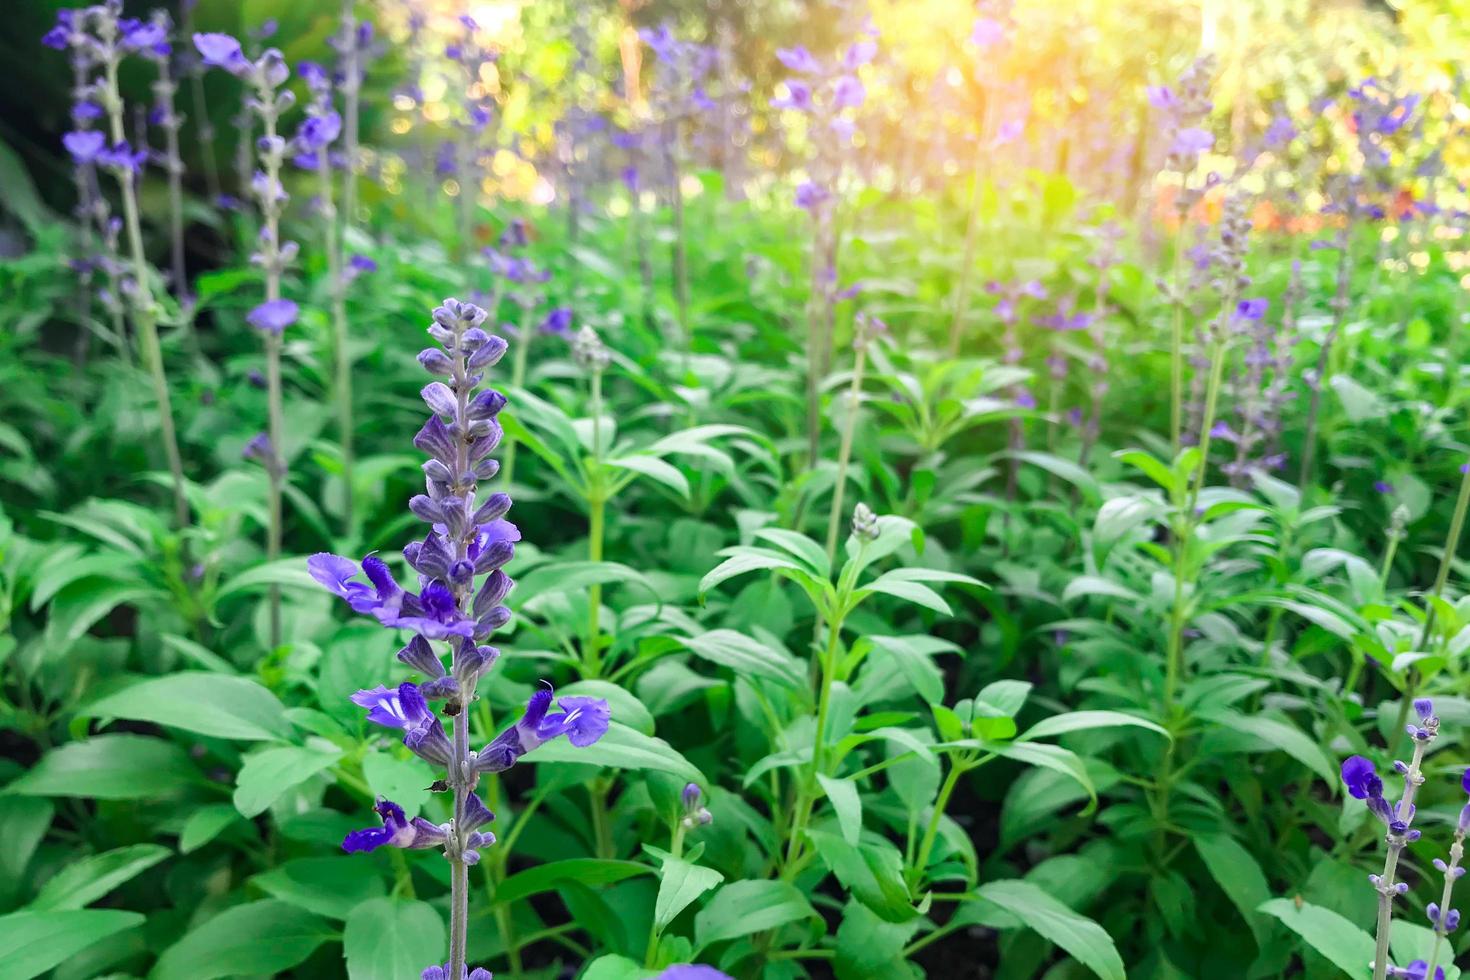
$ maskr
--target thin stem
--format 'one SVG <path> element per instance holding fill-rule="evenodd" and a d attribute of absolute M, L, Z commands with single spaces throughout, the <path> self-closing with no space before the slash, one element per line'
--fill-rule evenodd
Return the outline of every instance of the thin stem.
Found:
<path fill-rule="evenodd" d="M 1467 510 L 1470 505 L 1470 462 L 1462 467 L 1463 473 L 1454 511 L 1436 576 L 1430 593 L 1431 599 L 1438 600 L 1441 596 L 1448 579 L 1463 529 Z M 1425 650 L 1432 634 L 1436 618 L 1435 602 L 1431 601 L 1426 604 L 1426 618 L 1417 649 Z"/>
<path fill-rule="evenodd" d="M 665 131 L 663 143 L 670 180 L 669 190 L 674 234 L 671 254 L 674 295 L 682 345 L 684 373 L 688 372 L 692 341 L 692 329 L 689 317 L 689 299 L 684 195 L 682 189 L 682 172 L 677 145 L 678 135 L 676 123 L 669 122 Z"/>
<path fill-rule="evenodd" d="M 467 767 L 462 762 L 468 758 L 468 737 L 469 717 L 467 711 L 461 710 L 453 719 L 454 741 L 453 760 L 449 779 L 454 789 L 455 845 L 448 849 L 451 872 L 450 976 L 457 978 L 465 976 L 469 893 L 468 866 L 463 859 L 463 849 L 466 836 L 460 826 L 470 788 L 464 774 Z"/>
<path fill-rule="evenodd" d="M 344 235 L 339 233 L 334 203 L 331 164 L 325 151 L 318 154 L 319 193 L 321 214 L 323 220 L 333 327 L 334 365 L 334 390 L 337 414 L 338 433 L 342 456 L 343 502 L 344 527 L 349 538 L 353 537 L 354 455 L 351 360 L 348 345 L 348 325 L 346 311 L 346 281 L 344 277 L 343 246 Z"/>
<path fill-rule="evenodd" d="M 836 479 L 826 541 L 826 553 L 829 566 L 835 557 L 843 511 L 845 487 L 850 461 L 861 394 L 865 364 L 866 343 L 859 343 L 856 347 L 854 367 L 848 395 L 849 404 L 840 443 Z"/>
<path fill-rule="evenodd" d="M 804 846 L 804 831 L 815 801 L 814 786 L 817 782 L 816 777 L 824 771 L 824 764 L 826 733 L 841 625 L 841 619 L 835 616 L 829 628 L 829 637 L 825 652 L 820 659 L 818 706 L 811 761 L 797 784 L 795 815 L 790 832 L 783 877 L 791 878 L 799 868 L 798 861 Z"/>
<path fill-rule="evenodd" d="M 267 559 L 273 563 L 279 558 L 281 551 L 283 514 L 283 488 L 287 475 L 286 458 L 283 451 L 284 421 L 281 369 L 282 335 L 271 331 L 265 331 L 269 452 L 267 469 L 269 480 Z M 281 299 L 281 245 L 279 227 L 280 205 L 269 188 L 279 187 L 279 156 L 271 151 L 263 154 L 267 189 L 261 200 L 266 240 L 264 245 L 266 298 L 269 303 Z M 273 90 L 262 85 L 259 101 L 264 133 L 264 146 L 274 144 L 277 134 L 276 98 Z M 269 636 L 271 649 L 279 648 L 282 640 L 281 590 L 279 584 L 272 583 L 269 592 Z"/>
<path fill-rule="evenodd" d="M 1399 858 L 1407 842 L 1404 834 L 1390 831 L 1387 837 L 1388 848 L 1383 873 L 1376 887 L 1378 894 L 1378 908 L 1373 980 L 1386 980 L 1389 963 L 1389 952 L 1392 918 L 1392 901 L 1396 893 L 1395 878 Z M 1405 777 L 1405 788 L 1398 812 L 1412 814 L 1414 797 L 1423 778 L 1420 772 L 1420 765 L 1428 743 L 1426 739 L 1416 739 L 1411 763 Z"/>
<path fill-rule="evenodd" d="M 342 217 L 345 229 L 355 222 L 357 203 L 357 167 L 358 163 L 361 74 L 361 53 L 357 45 L 357 36 L 354 0 L 343 0 L 343 57 L 346 67 L 344 130 L 345 150 L 345 161 Z"/>
<path fill-rule="evenodd" d="M 592 458 L 589 470 L 594 476 L 589 482 L 588 505 L 589 509 L 588 556 L 590 562 L 602 562 L 604 538 L 604 515 L 606 499 L 602 483 L 602 436 L 601 432 L 602 400 L 602 371 L 594 367 L 590 373 L 592 428 Z M 601 671 L 600 631 L 601 583 L 595 582 L 589 587 L 588 602 L 588 630 L 585 657 L 589 677 L 598 677 Z"/>
<path fill-rule="evenodd" d="M 917 881 L 922 877 L 927 868 L 933 847 L 936 841 L 941 821 L 960 778 L 969 768 L 963 759 L 956 757 L 951 760 L 951 765 L 934 804 L 931 815 L 912 867 Z"/>
<path fill-rule="evenodd" d="M 1451 909 L 1450 905 L 1454 884 L 1458 877 L 1457 871 L 1464 852 L 1463 844 L 1465 833 L 1458 826 L 1454 840 L 1449 850 L 1450 860 L 1444 871 L 1444 884 L 1439 905 L 1439 917 L 1435 925 L 1435 941 L 1425 976 L 1433 979 L 1447 933 L 1446 919 Z"/>
<path fill-rule="evenodd" d="M 1175 234 L 1171 289 L 1172 293 L 1171 352 L 1171 395 L 1170 412 L 1171 458 L 1180 452 L 1182 436 L 1184 359 L 1183 352 L 1183 312 L 1184 300 L 1182 295 L 1183 239 L 1186 212 L 1181 209 Z"/>
<path fill-rule="evenodd" d="M 189 509 L 184 487 L 183 469 L 172 412 L 171 399 L 163 364 L 161 346 L 157 332 L 153 299 L 149 285 L 148 268 L 144 252 L 138 203 L 133 174 L 119 172 L 118 177 L 124 214 L 124 221 L 134 272 L 132 307 L 143 361 L 150 374 L 160 415 L 161 434 L 172 481 L 175 525 L 182 529 L 189 524 Z M 125 142 L 125 133 L 122 112 L 123 107 L 117 84 L 117 60 L 114 56 L 107 63 L 105 97 L 113 145 Z"/>
<path fill-rule="evenodd" d="M 1349 294 L 1351 285 L 1349 243 L 1345 232 L 1339 235 L 1339 257 L 1336 275 L 1337 287 L 1332 303 L 1334 314 L 1332 324 L 1323 340 L 1311 386 L 1312 390 L 1297 488 L 1304 490 L 1313 473 L 1323 388 L 1327 381 L 1327 368 L 1334 343 L 1344 323 L 1349 305 Z"/>

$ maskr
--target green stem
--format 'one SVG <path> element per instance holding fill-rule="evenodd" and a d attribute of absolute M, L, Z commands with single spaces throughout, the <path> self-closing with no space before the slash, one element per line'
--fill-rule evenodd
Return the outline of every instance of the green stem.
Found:
<path fill-rule="evenodd" d="M 1450 905 L 1454 883 L 1457 879 L 1457 870 L 1464 853 L 1463 843 L 1465 834 L 1458 828 L 1449 851 L 1450 860 L 1444 873 L 1444 882 L 1441 899 L 1439 906 L 1441 918 L 1435 925 L 1435 941 L 1425 976 L 1433 979 L 1446 935 L 1444 918 L 1450 910 Z"/>
<path fill-rule="evenodd" d="M 351 361 L 348 346 L 348 325 L 346 311 L 346 285 L 343 275 L 343 235 L 339 233 L 336 210 L 334 205 L 332 171 L 326 152 L 319 155 L 319 196 L 325 239 L 333 329 L 334 367 L 334 385 L 339 441 L 342 455 L 343 509 L 344 526 L 349 539 L 353 538 L 354 456 Z"/>
<path fill-rule="evenodd" d="M 960 778 L 968 769 L 967 761 L 957 756 L 951 760 L 951 765 L 934 804 L 931 815 L 912 867 L 916 882 L 921 880 L 927 869 L 929 861 L 938 833 L 941 821 Z"/>
<path fill-rule="evenodd" d="M 799 867 L 797 861 L 804 846 L 804 832 L 815 802 L 816 776 L 824 771 L 826 728 L 830 709 L 831 691 L 834 681 L 837 651 L 842 622 L 840 618 L 833 616 L 825 653 L 821 656 L 817 713 L 811 761 L 797 785 L 795 815 L 788 838 L 788 847 L 783 876 L 792 877 Z"/>
<path fill-rule="evenodd" d="M 826 553 L 829 566 L 835 557 L 839 532 L 842 521 L 845 487 L 851 456 L 864 375 L 866 344 L 859 344 L 856 349 L 853 373 L 848 398 L 849 404 L 840 443 L 836 478 L 826 540 Z"/>
<path fill-rule="evenodd" d="M 956 283 L 954 307 L 950 327 L 948 352 L 951 360 L 959 355 L 962 337 L 963 319 L 968 307 L 970 285 L 980 221 L 981 179 L 984 165 L 987 159 L 985 141 L 977 138 L 972 169 L 971 193 L 959 277 Z"/>
<path fill-rule="evenodd" d="M 1407 842 L 1405 836 L 1391 831 L 1387 839 L 1388 846 L 1383 873 L 1376 887 L 1378 894 L 1378 907 L 1373 980 L 1385 980 L 1389 964 L 1389 952 L 1392 918 L 1392 901 L 1395 896 L 1396 871 L 1400 856 Z M 1402 812 L 1413 813 L 1413 801 L 1421 780 L 1420 766 L 1428 741 L 1415 739 L 1414 752 L 1408 771 L 1405 775 L 1405 788 L 1400 806 Z"/>
<path fill-rule="evenodd" d="M 602 482 L 602 438 L 601 434 L 602 400 L 602 372 L 594 367 L 590 376 L 592 424 L 592 454 L 588 501 L 589 513 L 588 560 L 593 563 L 602 561 L 604 540 L 604 516 L 606 497 Z M 589 588 L 587 645 L 584 659 L 587 665 L 587 677 L 596 678 L 601 673 L 600 630 L 601 582 L 594 582 Z"/>
<path fill-rule="evenodd" d="M 149 372 L 160 416 L 160 428 L 172 482 L 175 524 L 180 530 L 189 524 L 189 512 L 181 459 L 172 412 L 171 399 L 163 364 L 161 346 L 157 331 L 153 298 L 150 291 L 147 262 L 144 253 L 140 217 L 135 185 L 131 174 L 122 174 L 118 177 L 124 214 L 124 221 L 134 272 L 132 308 L 143 360 Z M 107 64 L 105 98 L 113 145 L 125 141 L 121 98 L 118 92 L 116 58 Z"/>
<path fill-rule="evenodd" d="M 1171 397 L 1170 412 L 1171 456 L 1177 456 L 1180 450 L 1182 437 L 1184 360 L 1183 351 L 1183 298 L 1182 294 L 1183 240 L 1185 213 L 1181 209 L 1175 235 L 1172 275 L 1171 374 Z"/>
<path fill-rule="evenodd" d="M 1463 529 L 1467 510 L 1470 505 L 1470 462 L 1463 467 L 1463 474 L 1449 530 L 1447 534 L 1441 559 L 1431 591 L 1431 598 L 1440 599 L 1448 579 Z M 1428 602 L 1426 610 L 1426 616 L 1418 647 L 1419 651 L 1426 649 L 1435 624 L 1436 614 L 1434 603 Z"/>

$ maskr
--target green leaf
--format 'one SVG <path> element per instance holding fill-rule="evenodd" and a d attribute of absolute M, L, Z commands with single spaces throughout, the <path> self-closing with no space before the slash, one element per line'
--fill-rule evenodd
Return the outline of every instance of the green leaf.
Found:
<path fill-rule="evenodd" d="M 126 580 L 115 580 L 88 578 L 67 586 L 52 600 L 46 630 L 46 647 L 48 656 L 57 657 L 64 653 L 94 625 L 118 606 L 150 599 L 167 599 L 166 594 L 157 589 Z"/>
<path fill-rule="evenodd" d="M 605 460 L 605 465 L 629 471 L 652 479 L 668 487 L 686 499 L 690 496 L 690 487 L 687 477 L 676 467 L 664 460 L 654 456 L 640 454 Z"/>
<path fill-rule="evenodd" d="M 831 566 L 827 555 L 822 546 L 805 535 L 788 529 L 768 527 L 759 529 L 754 532 L 754 537 L 775 545 L 798 558 L 822 579 L 830 578 Z"/>
<path fill-rule="evenodd" d="M 1010 759 L 1053 770 L 1071 777 L 1088 793 L 1090 800 L 1088 812 L 1097 805 L 1096 790 L 1082 761 L 1076 754 L 1057 746 L 1045 743 L 1028 743 L 1007 744 L 999 743 L 985 743 L 984 749 Z"/>
<path fill-rule="evenodd" d="M 43 912 L 23 911 L 0 916 L 0 976 L 7 980 L 29 980 L 44 973 L 92 945 L 116 933 L 142 925 L 146 921 L 143 915 L 128 911 L 87 909 Z"/>
<path fill-rule="evenodd" d="M 590 962 L 578 980 L 644 980 L 652 974 L 639 963 L 619 955 L 610 954 L 602 956 Z"/>
<path fill-rule="evenodd" d="M 893 578 L 891 572 L 871 581 L 855 594 L 860 598 L 875 592 L 902 599 L 935 611 L 943 615 L 952 615 L 952 610 L 946 601 L 935 591 L 922 583 Z"/>
<path fill-rule="evenodd" d="M 69 743 L 47 752 L 36 765 L 4 789 L 5 793 L 35 796 L 55 796 L 102 799 L 149 799 L 172 796 L 201 779 L 181 746 L 161 739 L 129 734 L 103 734 L 83 741 Z"/>
<path fill-rule="evenodd" d="M 708 785 L 708 781 L 698 769 L 662 739 L 646 735 L 613 720 L 605 735 L 591 746 L 575 747 L 567 739 L 556 739 L 539 746 L 525 761 L 539 764 L 565 762 L 627 770 L 653 770 L 673 773 L 686 781 Z"/>
<path fill-rule="evenodd" d="M 1134 603 L 1142 603 L 1143 599 L 1138 593 L 1115 581 L 1100 576 L 1082 575 L 1071 580 L 1063 591 L 1062 598 L 1063 602 L 1070 602 L 1080 596 L 1099 596 L 1124 599 Z"/>
<path fill-rule="evenodd" d="M 375 898 L 360 904 L 347 918 L 343 938 L 343 944 L 349 980 L 401 980 L 418 975 L 427 964 L 439 962 L 447 945 L 447 932 L 443 918 L 433 907 L 424 902 L 391 898 Z"/>
<path fill-rule="evenodd" d="M 1060 947 L 1103 980 L 1127 980 L 1124 966 L 1112 939 L 1104 929 L 1095 922 L 1076 913 L 1044 890 L 1030 882 L 1009 879 L 986 883 L 978 889 L 978 896 L 1001 907 L 1044 938 Z"/>
<path fill-rule="evenodd" d="M 1194 845 L 1203 863 L 1226 895 L 1241 913 L 1256 940 L 1258 948 L 1264 948 L 1270 931 L 1258 910 L 1271 897 L 1267 880 L 1253 855 L 1237 841 L 1224 834 L 1205 834 L 1193 837 Z"/>
<path fill-rule="evenodd" d="M 1095 478 L 1083 467 L 1072 461 L 1051 454 L 1032 451 L 1022 451 L 1010 454 L 1016 459 L 1039 467 L 1076 487 L 1088 500 L 1095 500 L 1101 495 Z"/>
<path fill-rule="evenodd" d="M 100 718 L 120 718 L 178 728 L 212 737 L 242 740 L 273 740 L 285 738 L 291 731 L 282 703 L 263 685 L 250 679 L 200 671 L 189 671 L 144 679 L 85 704 L 79 711 L 83 715 Z"/>
<path fill-rule="evenodd" d="M 649 593 L 656 601 L 660 601 L 660 592 L 644 575 L 631 567 L 614 562 L 577 561 L 573 562 L 557 562 L 541 566 L 519 579 L 511 595 L 516 608 L 523 607 L 536 598 L 542 596 L 583 590 L 594 584 L 619 584 L 636 583 Z"/>
<path fill-rule="evenodd" d="M 738 676 L 764 677 L 789 686 L 804 686 L 806 682 L 802 669 L 790 656 L 737 631 L 729 629 L 715 629 L 694 637 L 683 636 L 675 637 L 697 656 L 730 669 Z"/>
<path fill-rule="evenodd" d="M 437 776 L 424 761 L 416 757 L 400 758 L 386 751 L 371 750 L 362 759 L 363 775 L 374 795 L 390 799 L 403 807 L 409 817 L 415 816 L 431 796 L 429 786 Z"/>
<path fill-rule="evenodd" d="M 818 774 L 818 779 L 829 800 L 832 802 L 843 837 L 850 845 L 857 846 L 862 829 L 862 814 L 861 799 L 854 781 Z"/>
<path fill-rule="evenodd" d="M 661 870 L 661 879 L 655 906 L 655 926 L 661 932 L 686 908 L 701 895 L 724 882 L 724 875 L 713 869 L 697 865 L 679 858 L 670 856 L 664 859 Z"/>
<path fill-rule="evenodd" d="M 105 896 L 115 888 L 170 856 L 170 849 L 156 844 L 138 844 L 73 860 L 45 884 L 26 909 L 36 911 L 79 909 Z"/>
<path fill-rule="evenodd" d="M 335 938 L 335 933 L 326 921 L 287 903 L 274 900 L 263 900 L 228 908 L 194 928 L 163 952 L 149 975 L 149 980 L 214 980 L 218 978 L 260 975 L 276 975 L 300 964 L 321 944 Z"/>
<path fill-rule="evenodd" d="M 571 858 L 535 866 L 506 878 L 495 890 L 494 901 L 498 904 L 509 904 L 533 895 L 553 890 L 565 882 L 576 882 L 591 886 L 609 884 L 640 875 L 655 873 L 653 868 L 639 862 L 590 858 Z"/>
<path fill-rule="evenodd" d="M 696 916 L 695 925 L 696 947 L 703 948 L 715 943 L 771 930 L 809 918 L 820 918 L 801 892 L 788 882 L 775 880 L 743 880 L 723 886 Z"/>
<path fill-rule="evenodd" d="M 0 849 L 0 902 L 10 905 L 15 897 L 21 893 L 22 885 L 29 886 L 31 880 L 26 873 L 31 860 L 53 819 L 55 807 L 48 799 L 21 796 L 0 796 L 0 840 L 5 843 Z"/>
<path fill-rule="evenodd" d="M 909 889 L 904 878 L 903 858 L 894 846 L 885 841 L 852 845 L 838 835 L 815 829 L 806 831 L 820 857 L 842 886 L 885 921 L 902 922 L 912 920 L 917 914 L 911 903 Z"/>
<path fill-rule="evenodd" d="M 181 830 L 179 846 L 180 852 L 186 854 L 191 853 L 214 839 L 229 825 L 241 819 L 239 813 L 233 805 L 221 803 L 203 806 L 191 814 Z"/>
<path fill-rule="evenodd" d="M 1175 495 L 1180 488 L 1176 484 L 1175 474 L 1168 464 L 1139 449 L 1131 449 L 1113 453 L 1113 458 L 1132 466 L 1140 471 L 1161 488 L 1171 495 Z"/>
<path fill-rule="evenodd" d="M 1276 897 L 1259 905 L 1259 911 L 1279 919 L 1311 947 L 1351 977 L 1367 978 L 1375 953 L 1375 943 L 1370 935 L 1334 911 L 1297 900 Z"/>
<path fill-rule="evenodd" d="M 1226 729 L 1222 734 L 1227 738 L 1216 737 L 1218 742 L 1228 742 L 1229 747 L 1248 752 L 1284 751 L 1309 768 L 1326 782 L 1331 793 L 1339 783 L 1338 767 L 1316 741 L 1294 726 L 1282 720 L 1263 714 L 1248 716 L 1232 710 L 1200 712 L 1200 717 Z"/>
<path fill-rule="evenodd" d="M 1076 731 L 1128 726 L 1144 728 L 1169 738 L 1169 733 L 1156 723 L 1122 712 L 1102 710 L 1080 710 L 1052 716 L 1042 720 L 1019 737 L 1017 741 L 1025 741 L 1038 738 L 1049 737 Z"/>
<path fill-rule="evenodd" d="M 320 586 L 310 577 L 304 557 L 290 557 L 257 565 L 223 582 L 215 594 L 215 602 L 237 593 L 260 591 L 279 584 L 284 591 L 297 590 L 320 590 Z"/>
<path fill-rule="evenodd" d="M 377 868 L 373 862 L 350 856 L 313 857 L 290 860 L 252 877 L 250 882 L 271 897 L 328 918 L 345 920 L 361 904 L 383 896 L 386 890 Z"/>
<path fill-rule="evenodd" d="M 280 746 L 264 749 L 247 756 L 238 777 L 233 799 L 235 806 L 243 816 L 250 818 L 261 814 L 289 790 L 329 767 L 341 756 L 343 750 L 321 739 L 313 739 L 308 746 Z"/>
<path fill-rule="evenodd" d="M 776 569 L 800 570 L 796 563 L 778 555 L 752 551 L 742 551 L 732 555 L 703 577 L 699 584 L 698 591 L 702 596 L 715 586 L 733 577 L 757 570 Z"/>

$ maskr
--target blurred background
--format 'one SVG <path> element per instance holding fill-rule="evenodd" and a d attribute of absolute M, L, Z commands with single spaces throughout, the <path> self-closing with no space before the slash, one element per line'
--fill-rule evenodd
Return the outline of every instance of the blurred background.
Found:
<path fill-rule="evenodd" d="M 701 2 L 446 0 L 363 0 L 355 5 L 377 30 L 362 102 L 365 145 L 373 148 L 364 206 L 400 222 L 429 216 L 403 176 L 428 172 L 448 149 L 467 91 L 497 104 L 492 162 L 481 187 L 467 189 L 488 199 L 556 200 L 559 173 L 616 170 L 615 141 L 581 138 L 577 132 L 635 126 L 648 116 L 648 50 L 637 34 L 664 25 L 715 52 L 695 166 L 722 171 L 725 194 L 757 195 L 808 156 L 767 105 L 786 73 L 774 52 L 795 45 L 827 51 L 869 19 L 884 43 L 862 77 L 870 95 L 856 137 L 856 179 L 885 194 L 921 196 L 970 179 L 1026 171 L 1065 176 L 1072 187 L 1130 210 L 1156 204 L 1160 137 L 1149 121 L 1147 86 L 1170 83 L 1201 50 L 1216 56 L 1215 108 L 1229 118 L 1229 146 L 1249 147 L 1283 117 L 1299 129 L 1319 128 L 1319 139 L 1293 143 L 1334 165 L 1321 145 L 1349 141 L 1351 126 L 1329 98 L 1366 77 L 1381 76 L 1441 104 L 1426 116 L 1442 127 L 1464 124 L 1459 61 L 1470 39 L 1470 0 L 1129 0 L 1017 0 L 1004 15 L 1018 27 L 1003 46 L 973 35 L 988 6 L 964 0 L 876 0 L 869 6 L 763 0 Z M 38 43 L 64 3 L 54 0 L 11 0 L 0 33 L 0 51 L 11 76 L 0 92 L 0 208 L 69 212 L 73 183 L 58 141 L 68 126 L 69 68 Z M 176 21 L 194 29 L 229 32 L 261 46 L 282 45 L 288 62 L 331 60 L 328 43 L 341 9 L 336 0 L 201 0 L 173 7 Z M 197 202 L 238 193 L 238 83 L 218 71 L 186 80 L 184 149 L 188 188 Z M 448 59 L 468 15 L 496 56 L 471 80 Z M 191 264 L 209 263 L 205 236 L 215 211 L 197 207 L 191 217 Z M 151 70 L 137 60 L 125 66 L 124 95 L 145 105 Z M 1434 133 L 1452 173 L 1464 168 L 1466 144 Z M 462 192 L 446 172 L 435 207 Z M 144 16 L 154 3 L 126 1 L 128 13 Z M 1277 166 L 1277 179 L 1290 181 L 1292 166 Z"/>

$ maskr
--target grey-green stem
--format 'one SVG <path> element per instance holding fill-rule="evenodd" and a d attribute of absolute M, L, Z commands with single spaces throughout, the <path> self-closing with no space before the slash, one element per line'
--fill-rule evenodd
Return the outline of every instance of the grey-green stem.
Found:
<path fill-rule="evenodd" d="M 1373 980 L 1386 980 L 1389 963 L 1389 952 L 1392 918 L 1392 903 L 1396 893 L 1396 872 L 1400 856 L 1407 843 L 1406 835 L 1390 832 L 1386 838 L 1388 847 L 1383 873 L 1376 887 L 1378 894 L 1378 908 Z M 1405 789 L 1399 808 L 1404 815 L 1412 812 L 1413 800 L 1424 779 L 1419 769 L 1429 740 L 1415 739 L 1412 760 L 1405 776 Z"/>

